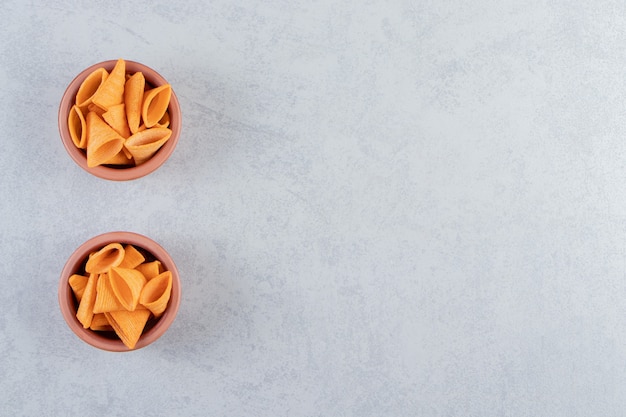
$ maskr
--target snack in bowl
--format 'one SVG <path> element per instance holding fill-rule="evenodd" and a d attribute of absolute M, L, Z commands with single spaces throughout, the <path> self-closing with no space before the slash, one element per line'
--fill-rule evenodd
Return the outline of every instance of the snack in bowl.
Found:
<path fill-rule="evenodd" d="M 63 270 L 59 287 L 59 301 L 64 318 L 72 330 L 81 338 L 92 345 L 106 350 L 117 351 L 135 350 L 152 342 L 162 335 L 175 317 L 180 300 L 180 286 L 177 270 L 168 254 L 157 244 L 144 236 L 127 232 L 114 232 L 95 237 L 86 242 L 71 256 Z"/>
<path fill-rule="evenodd" d="M 127 180 L 139 178 L 155 170 L 171 155 L 180 135 L 181 125 L 180 106 L 170 84 L 155 71 L 144 65 L 122 59 L 118 59 L 93 65 L 80 73 L 69 85 L 62 99 L 59 111 L 59 130 L 64 146 L 74 161 L 85 170 L 99 177 L 114 180 Z"/>
<path fill-rule="evenodd" d="M 81 84 L 76 95 L 76 99 L 68 117 L 68 124 L 72 141 L 77 147 L 86 151 L 88 168 L 100 165 L 138 165 L 147 161 L 170 138 L 172 131 L 166 126 L 156 126 L 162 119 L 169 120 L 168 109 L 171 96 L 171 87 L 169 83 L 154 88 L 146 87 L 145 78 L 141 70 L 129 75 L 127 81 L 126 62 L 119 58 L 110 73 L 101 67 L 94 70 Z M 154 128 L 159 130 L 151 134 L 141 133 Z"/>

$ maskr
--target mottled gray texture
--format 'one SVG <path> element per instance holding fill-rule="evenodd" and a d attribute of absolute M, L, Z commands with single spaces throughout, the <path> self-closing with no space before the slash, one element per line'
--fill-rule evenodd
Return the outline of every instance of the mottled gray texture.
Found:
<path fill-rule="evenodd" d="M 7 1 L 0 12 L 0 123 L 3 147 L 0 156 L 0 402 L 2 415 L 338 416 L 622 416 L 626 407 L 626 83 L 626 9 L 622 2 L 508 1 L 211 1 L 165 2 Z M 170 81 L 181 103 L 184 119 L 182 137 L 171 159 L 156 173 L 133 182 L 115 183 L 92 177 L 73 164 L 60 143 L 56 117 L 61 94 L 77 72 L 96 62 L 121 57 L 153 66 Z M 81 342 L 69 331 L 59 312 L 56 292 L 60 271 L 71 252 L 87 238 L 113 229 L 145 233 L 168 249 L 179 267 L 184 291 L 179 316 L 167 334 L 147 348 L 128 354 L 103 353 Z"/>

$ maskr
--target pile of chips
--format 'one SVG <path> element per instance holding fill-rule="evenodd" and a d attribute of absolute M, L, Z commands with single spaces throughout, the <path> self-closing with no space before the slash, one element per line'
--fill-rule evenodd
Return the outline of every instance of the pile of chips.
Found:
<path fill-rule="evenodd" d="M 78 303 L 76 316 L 84 328 L 96 331 L 114 332 L 129 349 L 134 349 L 150 318 L 158 318 L 165 312 L 170 298 L 172 287 L 172 276 L 171 271 L 164 270 L 162 263 L 157 260 L 148 260 L 135 246 L 128 244 L 124 246 L 120 243 L 111 243 L 89 255 L 83 270 L 69 278 L 69 284 Z"/>
<path fill-rule="evenodd" d="M 68 124 L 70 135 L 75 146 L 86 151 L 88 167 L 107 165 L 122 167 L 139 165 L 150 159 L 166 142 L 173 132 L 169 129 L 169 116 L 168 109 L 172 91 L 169 83 L 152 88 L 146 82 L 142 72 L 138 71 L 133 74 L 126 74 L 126 62 L 119 58 L 109 74 L 104 68 L 98 68 L 89 74 L 79 87 L 74 104 L 70 110 L 68 118 Z"/>

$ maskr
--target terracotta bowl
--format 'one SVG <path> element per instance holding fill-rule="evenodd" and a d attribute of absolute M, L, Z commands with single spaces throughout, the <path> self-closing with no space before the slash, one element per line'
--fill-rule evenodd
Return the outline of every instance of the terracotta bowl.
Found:
<path fill-rule="evenodd" d="M 132 167 L 116 167 L 106 166 L 88 167 L 86 153 L 74 145 L 70 136 L 68 125 L 69 112 L 75 101 L 76 94 L 81 84 L 89 74 L 101 66 L 110 72 L 115 65 L 116 60 L 110 60 L 95 64 L 87 68 L 77 75 L 66 89 L 61 101 L 58 114 L 58 123 L 60 135 L 64 146 L 71 158 L 84 170 L 96 176 L 104 179 L 118 181 L 133 180 L 144 176 L 156 170 L 170 157 L 176 146 L 181 132 L 182 118 L 179 102 L 173 90 L 168 108 L 170 119 L 169 127 L 172 131 L 172 135 L 157 153 L 141 165 Z M 140 70 L 144 75 L 147 84 L 155 88 L 168 82 L 154 70 L 142 64 L 133 61 L 125 60 L 127 73 L 134 73 Z"/>
<path fill-rule="evenodd" d="M 91 238 L 77 248 L 67 261 L 62 271 L 58 291 L 58 298 L 61 312 L 70 329 L 83 341 L 99 349 L 116 352 L 130 351 L 117 336 L 114 332 L 101 332 L 85 329 L 76 317 L 78 304 L 69 285 L 68 280 L 71 275 L 80 271 L 90 253 L 98 250 L 108 244 L 116 242 L 124 244 L 130 244 L 143 251 L 161 262 L 166 270 L 171 271 L 173 281 L 169 303 L 163 315 L 156 319 L 152 317 L 147 323 L 143 333 L 133 350 L 142 348 L 152 343 L 164 334 L 173 322 L 177 314 L 181 298 L 181 290 L 179 274 L 172 258 L 161 246 L 152 240 L 139 234 L 128 232 L 110 232 Z"/>

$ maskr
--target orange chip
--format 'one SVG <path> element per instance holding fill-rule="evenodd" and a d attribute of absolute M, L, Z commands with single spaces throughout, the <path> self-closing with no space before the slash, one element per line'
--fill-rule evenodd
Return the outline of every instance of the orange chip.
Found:
<path fill-rule="evenodd" d="M 93 316 L 90 328 L 91 330 L 100 331 L 112 331 L 113 329 L 109 322 L 104 313 L 97 313 Z"/>
<path fill-rule="evenodd" d="M 170 84 L 165 84 L 145 92 L 144 95 L 142 107 L 142 118 L 146 127 L 150 128 L 157 124 L 161 120 L 168 108 L 171 96 L 171 88 Z"/>
<path fill-rule="evenodd" d="M 130 136 L 130 132 L 127 121 L 126 116 L 125 107 L 124 103 L 110 106 L 107 111 L 102 114 L 102 117 L 106 123 L 114 129 L 118 134 L 124 138 L 128 138 Z"/>
<path fill-rule="evenodd" d="M 127 116 L 127 120 L 131 133 L 137 133 L 141 120 L 141 115 L 144 91 L 145 87 L 145 79 L 143 73 L 137 72 L 126 81 L 124 93 L 124 100 Z"/>
<path fill-rule="evenodd" d="M 108 160 L 103 164 L 108 165 L 134 165 L 134 160 L 132 159 L 132 155 L 128 158 L 125 152 L 125 148 L 123 148 L 122 151 L 118 152 L 115 156 Z"/>
<path fill-rule="evenodd" d="M 80 303 L 86 286 L 87 285 L 88 277 L 83 275 L 77 274 L 73 274 L 68 280 L 68 282 L 73 291 L 74 294 L 78 302 Z"/>
<path fill-rule="evenodd" d="M 110 243 L 98 251 L 90 255 L 85 267 L 86 272 L 99 274 L 107 272 L 111 268 L 119 265 L 123 260 L 125 251 L 121 244 L 117 243 Z"/>
<path fill-rule="evenodd" d="M 164 269 L 162 263 L 157 260 L 146 262 L 142 251 L 133 245 L 114 242 L 90 253 L 84 268 L 90 272 L 89 277 L 76 273 L 69 277 L 68 282 L 78 301 L 76 316 L 83 327 L 96 331 L 114 331 L 127 347 L 133 350 L 150 317 L 159 318 L 167 308 L 171 295 L 173 280 L 172 273 Z M 150 279 L 145 278 L 145 273 Z"/>
<path fill-rule="evenodd" d="M 108 77 L 108 72 L 103 68 L 98 68 L 89 74 L 79 87 L 76 97 L 76 104 L 84 111 L 92 101 L 93 96 Z"/>
<path fill-rule="evenodd" d="M 93 317 L 93 307 L 95 302 L 96 294 L 97 274 L 90 274 L 80 303 L 76 315 L 77 319 L 80 321 L 84 328 L 89 328 Z"/>
<path fill-rule="evenodd" d="M 129 268 L 133 269 L 144 262 L 145 260 L 144 256 L 132 245 L 128 244 L 124 248 L 125 252 L 124 257 L 122 261 L 119 266 L 121 268 Z"/>
<path fill-rule="evenodd" d="M 124 145 L 124 139 L 112 128 L 105 122 L 94 112 L 89 112 L 86 119 L 87 131 L 87 162 L 89 167 L 94 167 L 105 163 L 119 153 L 122 149 Z"/>
<path fill-rule="evenodd" d="M 118 300 L 126 310 L 133 311 L 135 310 L 138 304 L 141 291 L 146 282 L 145 277 L 138 271 L 134 269 L 126 268 L 113 267 L 109 274 L 110 283 L 113 291 Z"/>
<path fill-rule="evenodd" d="M 168 127 L 170 123 L 169 113 L 170 112 L 166 111 L 163 116 L 154 126 L 155 127 Z"/>
<path fill-rule="evenodd" d="M 133 73 L 126 73 L 126 62 L 119 58 L 110 73 L 101 67 L 89 74 L 80 87 L 76 97 L 75 108 L 71 109 L 67 119 L 72 140 L 78 149 L 86 149 L 88 167 L 92 168 L 100 165 L 137 166 L 147 161 L 171 137 L 169 106 L 173 92 L 170 84 L 161 85 L 153 88 L 147 84 L 144 74 L 140 71 Z M 153 129 L 168 129 L 134 137 L 138 133 Z M 119 152 L 124 152 L 125 158 Z"/>
<path fill-rule="evenodd" d="M 101 313 L 120 310 L 124 309 L 124 306 L 119 302 L 112 289 L 108 274 L 100 274 L 97 283 L 97 294 L 93 309 L 94 313 Z"/>
<path fill-rule="evenodd" d="M 162 265 L 160 261 L 156 260 L 155 261 L 144 263 L 137 266 L 136 269 L 141 272 L 148 281 L 160 274 L 162 272 Z"/>
<path fill-rule="evenodd" d="M 125 148 L 129 150 L 135 161 L 136 165 L 139 165 L 151 158 L 163 145 L 171 136 L 172 132 L 169 128 L 150 128 L 136 133 L 127 139 L 124 144 Z"/>
<path fill-rule="evenodd" d="M 125 69 L 125 61 L 122 59 L 118 59 L 112 71 L 95 93 L 92 98 L 92 102 L 101 108 L 107 110 L 114 105 L 123 103 L 124 99 Z"/>
<path fill-rule="evenodd" d="M 98 106 L 92 103 L 90 103 L 87 107 L 87 113 L 92 112 L 96 114 L 100 117 L 105 113 L 105 110 L 102 109 Z"/>
<path fill-rule="evenodd" d="M 122 151 L 125 155 L 127 159 L 133 160 L 133 164 L 134 162 L 134 160 L 131 152 L 127 150 L 125 146 L 124 148 L 123 146 Z"/>
<path fill-rule="evenodd" d="M 150 315 L 151 314 L 149 310 L 140 310 L 130 311 L 122 310 L 119 311 L 104 313 L 107 319 L 124 344 L 130 349 L 134 349 L 134 348 L 142 333 Z"/>
<path fill-rule="evenodd" d="M 78 106 L 74 105 L 70 110 L 68 118 L 68 126 L 71 138 L 76 147 L 81 149 L 85 149 L 87 145 L 87 135 L 86 122 L 82 112 Z"/>
<path fill-rule="evenodd" d="M 171 271 L 166 271 L 150 280 L 142 289 L 140 297 L 140 303 L 151 311 L 155 317 L 160 317 L 166 309 L 171 294 L 172 282 L 172 276 Z"/>

